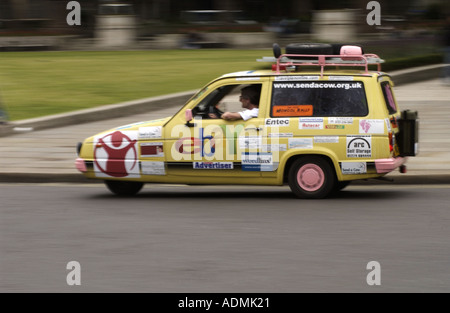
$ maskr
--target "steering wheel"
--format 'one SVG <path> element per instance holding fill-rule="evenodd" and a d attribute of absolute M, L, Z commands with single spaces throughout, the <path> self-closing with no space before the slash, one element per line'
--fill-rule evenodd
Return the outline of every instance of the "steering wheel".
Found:
<path fill-rule="evenodd" d="M 210 114 L 213 114 L 217 116 L 217 118 L 221 118 L 221 117 L 224 112 L 220 110 L 213 105 L 209 106 L 209 110 L 208 108 Z"/>

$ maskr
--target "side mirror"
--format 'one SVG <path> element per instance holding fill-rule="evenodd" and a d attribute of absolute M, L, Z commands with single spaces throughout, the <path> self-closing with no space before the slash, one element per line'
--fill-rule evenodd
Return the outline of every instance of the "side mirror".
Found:
<path fill-rule="evenodd" d="M 185 112 L 185 116 L 186 122 L 190 122 L 193 118 L 192 110 L 191 109 L 187 109 Z"/>
<path fill-rule="evenodd" d="M 185 114 L 186 124 L 184 124 L 188 127 L 195 127 L 195 124 L 190 122 L 193 120 L 193 116 L 192 111 L 191 109 L 187 109 L 185 112 Z"/>

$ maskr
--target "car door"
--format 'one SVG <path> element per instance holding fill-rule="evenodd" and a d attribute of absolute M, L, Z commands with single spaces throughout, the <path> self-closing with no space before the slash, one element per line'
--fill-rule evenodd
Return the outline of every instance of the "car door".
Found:
<path fill-rule="evenodd" d="M 264 120 L 268 91 L 268 79 L 259 78 L 254 82 L 243 82 L 235 78 L 228 78 L 214 82 L 202 91 L 202 94 L 190 101 L 165 127 L 166 131 L 165 135 L 167 147 L 171 153 L 166 156 L 168 174 L 178 176 L 207 177 L 213 179 L 230 178 L 253 178 L 260 177 L 262 171 L 269 170 L 273 163 L 270 155 L 261 151 L 261 148 L 264 144 Z M 261 86 L 259 115 L 246 121 L 242 120 L 226 121 L 213 114 L 222 111 L 243 111 L 239 99 L 240 91 L 244 86 L 256 85 Z M 185 114 L 187 110 L 191 110 L 193 117 L 193 121 L 186 121 Z"/>

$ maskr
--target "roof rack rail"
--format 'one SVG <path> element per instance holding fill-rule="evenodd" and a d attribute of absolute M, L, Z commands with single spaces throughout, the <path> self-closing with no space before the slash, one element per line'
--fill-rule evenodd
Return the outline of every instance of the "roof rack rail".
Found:
<path fill-rule="evenodd" d="M 296 71 L 298 66 L 320 66 L 321 70 L 321 77 L 323 77 L 325 66 L 341 66 L 364 67 L 367 75 L 368 73 L 368 65 L 377 65 L 377 70 L 381 72 L 381 63 L 386 62 L 375 54 L 364 54 L 358 55 L 354 54 L 348 55 L 322 55 L 300 54 L 281 54 L 278 58 L 272 57 L 264 57 L 258 60 L 260 62 L 275 62 L 277 63 L 272 65 L 272 70 L 279 74 L 281 70 L 285 70 L 289 67 L 295 67 Z"/>

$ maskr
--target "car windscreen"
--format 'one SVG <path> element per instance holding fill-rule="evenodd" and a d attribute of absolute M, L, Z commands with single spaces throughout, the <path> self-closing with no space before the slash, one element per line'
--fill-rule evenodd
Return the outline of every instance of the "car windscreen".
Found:
<path fill-rule="evenodd" d="M 328 117 L 329 116 L 366 116 L 368 113 L 368 106 L 363 82 L 357 81 L 299 81 L 277 82 L 273 82 L 272 96 L 271 117 L 291 117 L 314 116 Z"/>

